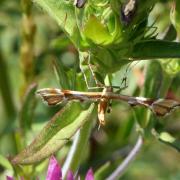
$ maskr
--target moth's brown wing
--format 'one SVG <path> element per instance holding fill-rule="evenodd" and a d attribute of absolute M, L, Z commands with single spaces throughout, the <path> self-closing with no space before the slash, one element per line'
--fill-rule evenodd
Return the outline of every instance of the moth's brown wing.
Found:
<path fill-rule="evenodd" d="M 157 115 L 159 116 L 163 116 L 167 115 L 173 110 L 178 107 L 180 107 L 180 102 L 174 101 L 176 100 L 164 99 L 161 99 L 154 101 L 151 105 L 150 107 L 153 112 Z"/>
<path fill-rule="evenodd" d="M 59 104 L 60 103 L 64 100 L 64 94 L 60 89 L 46 88 L 45 89 L 41 89 L 37 91 L 37 94 L 41 96 L 40 97 L 44 100 L 43 101 L 46 103 L 50 106 L 54 106 Z"/>

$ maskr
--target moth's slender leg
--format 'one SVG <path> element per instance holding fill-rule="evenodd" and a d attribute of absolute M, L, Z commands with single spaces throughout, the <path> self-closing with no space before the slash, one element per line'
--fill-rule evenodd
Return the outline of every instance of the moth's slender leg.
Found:
<path fill-rule="evenodd" d="M 129 65 L 127 66 L 124 74 L 122 79 L 121 84 L 120 86 L 122 90 L 128 87 L 127 82 L 127 74 L 129 70 L 132 63 L 129 63 L 131 64 L 127 64 Z M 125 84 L 124 85 L 124 86 L 121 85 Z"/>
<path fill-rule="evenodd" d="M 88 66 L 94 80 L 96 85 L 102 87 L 100 86 L 104 86 L 104 85 L 99 83 L 93 70 L 93 66 L 90 62 L 90 57 L 89 55 L 88 62 Z"/>
<path fill-rule="evenodd" d="M 109 100 L 107 111 L 107 113 L 111 113 L 112 109 L 112 100 L 113 99 Z"/>
<path fill-rule="evenodd" d="M 103 88 L 106 86 L 104 84 L 100 83 L 97 79 L 93 69 L 93 66 L 90 61 L 91 61 L 91 59 L 90 55 L 89 55 L 87 63 L 89 69 L 92 75 L 92 77 L 94 81 L 96 86 L 92 88 L 94 88 L 95 89 L 101 87 L 99 88 Z"/>
<path fill-rule="evenodd" d="M 89 85 L 88 80 L 85 73 L 83 66 L 80 64 L 80 68 L 82 73 L 83 74 L 86 85 L 89 90 L 92 89 L 102 89 L 106 86 L 103 84 L 99 83 L 93 70 L 93 69 L 92 65 L 93 66 L 90 62 L 90 55 L 88 52 L 88 55 L 84 58 L 85 60 L 85 62 L 90 72 L 95 83 L 95 86 L 91 86 Z"/>

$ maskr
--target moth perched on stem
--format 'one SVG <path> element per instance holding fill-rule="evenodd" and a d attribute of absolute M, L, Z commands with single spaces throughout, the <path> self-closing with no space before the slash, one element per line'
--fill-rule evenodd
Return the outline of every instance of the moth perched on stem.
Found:
<path fill-rule="evenodd" d="M 123 101 L 127 102 L 129 105 L 134 106 L 143 106 L 149 108 L 155 115 L 160 116 L 164 116 L 168 115 L 171 111 L 178 107 L 180 107 L 180 102 L 175 100 L 169 99 L 153 99 L 141 97 L 136 97 L 119 94 L 113 92 L 108 90 L 107 89 L 102 92 L 84 92 L 78 91 L 64 90 L 53 88 L 45 88 L 37 91 L 37 94 L 41 96 L 46 103 L 50 106 L 57 105 L 64 101 L 70 101 L 74 100 L 79 101 L 86 101 L 97 102 L 99 103 L 98 108 L 98 116 L 100 125 L 104 125 L 105 123 L 105 117 L 104 117 L 108 104 L 109 100 Z"/>

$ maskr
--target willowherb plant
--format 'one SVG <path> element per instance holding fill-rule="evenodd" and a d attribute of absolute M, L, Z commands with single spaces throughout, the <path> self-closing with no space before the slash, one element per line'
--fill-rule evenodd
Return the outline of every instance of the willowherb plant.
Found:
<path fill-rule="evenodd" d="M 59 150 L 74 137 L 72 146 L 62 168 L 64 178 L 70 168 L 75 174 L 80 165 L 84 150 L 87 144 L 90 133 L 94 124 L 94 120 L 98 115 L 99 125 L 105 125 L 105 115 L 111 105 L 112 100 L 124 101 L 133 106 L 140 106 L 148 108 L 157 116 L 165 116 L 180 105 L 179 100 L 165 98 L 173 78 L 180 71 L 180 45 L 179 41 L 175 42 L 168 36 L 169 29 L 163 39 L 157 39 L 158 36 L 154 21 L 150 25 L 148 20 L 152 9 L 157 4 L 157 0 L 78 0 L 74 1 L 70 0 L 34 0 L 33 2 L 39 6 L 55 19 L 63 31 L 72 42 L 78 53 L 80 72 L 76 66 L 73 72 L 66 72 L 61 62 L 54 61 L 54 67 L 62 89 L 48 87 L 37 91 L 37 92 L 49 106 L 62 104 L 61 108 L 42 130 L 32 143 L 12 159 L 12 164 L 31 164 L 39 162 L 53 154 Z M 177 139 L 176 139 L 166 132 L 156 130 L 156 123 L 152 115 L 149 115 L 146 110 L 135 111 L 135 116 L 137 120 L 136 125 L 138 125 L 138 139 L 135 145 L 124 160 L 122 164 L 110 171 L 115 171 L 107 179 L 114 179 L 121 176 L 128 165 L 138 153 L 143 144 L 143 138 L 147 139 L 150 132 L 159 140 L 174 147 L 178 150 L 180 149 Z M 149 60 L 150 62 L 146 70 L 145 81 L 142 90 L 139 94 L 148 98 L 123 95 L 118 92 L 113 92 L 113 88 L 121 91 L 121 86 L 125 81 L 125 87 L 127 84 L 125 76 L 120 84 L 113 84 L 113 73 L 121 70 L 124 65 L 130 66 L 133 61 Z M 171 13 L 171 20 L 176 32 L 176 39 L 179 39 L 179 9 L 178 2 L 174 1 L 173 7 Z M 25 110 L 32 106 L 32 101 L 30 101 L 37 87 L 33 86 L 27 94 L 27 100 L 24 104 Z M 153 60 L 160 59 L 161 66 Z M 129 130 L 131 131 L 134 124 L 131 122 Z M 94 91 L 86 92 L 89 88 L 94 88 Z M 23 120 L 27 116 L 21 116 L 21 123 Z M 108 164 L 104 171 L 111 168 Z M 94 177 L 101 177 L 97 172 Z"/>

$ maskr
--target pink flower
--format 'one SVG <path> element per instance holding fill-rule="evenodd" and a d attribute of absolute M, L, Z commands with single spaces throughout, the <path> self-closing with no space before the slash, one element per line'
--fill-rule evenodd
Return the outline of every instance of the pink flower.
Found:
<path fill-rule="evenodd" d="M 85 179 L 86 180 L 94 180 L 94 176 L 92 168 L 90 168 L 87 173 Z"/>
<path fill-rule="evenodd" d="M 51 156 L 49 163 L 48 169 L 47 173 L 46 180 L 61 180 L 62 178 L 62 173 L 60 165 L 59 166 L 58 162 L 54 156 Z"/>
<path fill-rule="evenodd" d="M 14 178 L 10 176 L 6 176 L 6 180 L 14 180 Z"/>
<path fill-rule="evenodd" d="M 54 156 L 51 156 L 49 163 L 47 174 L 46 180 L 62 180 L 62 171 L 60 165 L 59 166 L 58 162 Z M 90 169 L 89 169 L 86 175 L 85 180 L 94 180 L 94 177 L 92 168 Z M 75 180 L 75 178 L 73 172 L 70 170 L 69 169 L 66 180 Z M 9 180 L 11 180 L 10 178 Z"/>
<path fill-rule="evenodd" d="M 72 171 L 70 169 L 67 174 L 67 180 L 74 180 L 75 179 Z"/>

